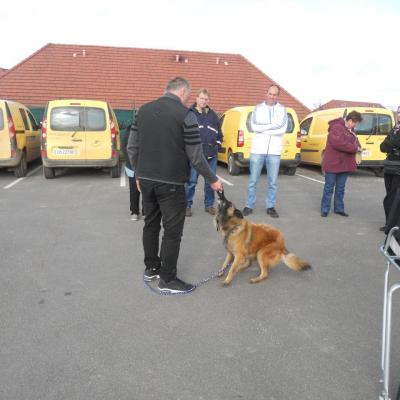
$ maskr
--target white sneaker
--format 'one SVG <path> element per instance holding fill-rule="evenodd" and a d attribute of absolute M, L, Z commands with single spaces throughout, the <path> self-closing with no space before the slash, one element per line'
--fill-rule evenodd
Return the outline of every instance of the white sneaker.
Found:
<path fill-rule="evenodd" d="M 131 220 L 134 221 L 138 221 L 140 217 L 138 214 L 132 214 L 131 216 Z"/>

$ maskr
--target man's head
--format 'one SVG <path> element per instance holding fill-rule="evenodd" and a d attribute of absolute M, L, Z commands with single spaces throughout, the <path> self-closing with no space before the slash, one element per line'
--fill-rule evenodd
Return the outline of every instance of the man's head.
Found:
<path fill-rule="evenodd" d="M 208 90 L 204 88 L 203 88 L 198 91 L 198 94 L 196 98 L 196 105 L 202 109 L 206 108 L 208 106 L 209 98 L 210 100 L 210 95 Z"/>
<path fill-rule="evenodd" d="M 271 106 L 276 104 L 280 93 L 280 88 L 278 85 L 274 84 L 273 84 L 268 88 L 267 92 L 266 103 Z"/>
<path fill-rule="evenodd" d="M 346 117 L 345 120 L 345 124 L 347 128 L 352 129 L 356 127 L 358 123 L 360 123 L 362 120 L 362 116 L 359 112 L 355 111 L 351 111 Z"/>
<path fill-rule="evenodd" d="M 176 77 L 169 81 L 166 87 L 165 92 L 171 93 L 179 97 L 182 103 L 185 104 L 188 100 L 190 96 L 191 91 L 191 87 L 189 83 L 186 79 L 180 77 Z"/>

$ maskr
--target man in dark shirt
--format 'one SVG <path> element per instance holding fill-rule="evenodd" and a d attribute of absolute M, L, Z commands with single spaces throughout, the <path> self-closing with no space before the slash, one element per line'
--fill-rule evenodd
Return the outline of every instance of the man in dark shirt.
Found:
<path fill-rule="evenodd" d="M 143 232 L 144 261 L 145 265 L 144 280 L 149 281 L 160 278 L 158 287 L 161 292 L 168 293 L 181 293 L 193 290 L 194 286 L 177 278 L 177 264 L 186 211 L 186 198 L 184 184 L 188 180 L 191 163 L 208 182 L 214 191 L 222 191 L 222 183 L 213 172 L 204 158 L 198 124 L 195 115 L 184 106 L 190 95 L 190 85 L 185 79 L 177 77 L 171 80 L 167 85 L 165 94 L 160 98 L 141 107 L 138 113 L 135 126 L 133 125 L 127 148 L 131 164 L 136 173 L 136 178 L 142 194 L 146 213 Z M 159 237 L 162 220 L 164 232 L 160 250 L 159 247 Z"/>

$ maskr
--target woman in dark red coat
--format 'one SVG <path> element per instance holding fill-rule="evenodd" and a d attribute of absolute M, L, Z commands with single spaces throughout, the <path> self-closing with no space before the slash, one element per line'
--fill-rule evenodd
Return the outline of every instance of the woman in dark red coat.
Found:
<path fill-rule="evenodd" d="M 357 168 L 356 159 L 356 153 L 361 150 L 361 146 L 353 130 L 358 123 L 362 121 L 362 117 L 360 113 L 353 111 L 347 115 L 345 121 L 342 117 L 329 122 L 327 142 L 322 163 L 322 168 L 325 173 L 325 182 L 322 200 L 321 201 L 321 216 L 326 218 L 330 210 L 331 200 L 334 191 L 335 191 L 334 202 L 334 212 L 342 216 L 348 216 L 344 209 L 344 200 L 345 186 L 348 175 Z"/>

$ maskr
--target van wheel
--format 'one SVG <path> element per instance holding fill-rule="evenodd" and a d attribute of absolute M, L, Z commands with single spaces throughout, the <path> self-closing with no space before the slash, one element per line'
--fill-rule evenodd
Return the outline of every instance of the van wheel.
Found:
<path fill-rule="evenodd" d="M 286 171 L 287 175 L 290 176 L 294 176 L 296 172 L 296 169 L 298 168 L 294 167 L 288 167 Z"/>
<path fill-rule="evenodd" d="M 383 177 L 384 175 L 383 168 L 374 168 L 373 171 L 375 175 L 375 176 L 379 177 Z"/>
<path fill-rule="evenodd" d="M 229 152 L 228 157 L 228 173 L 231 175 L 240 175 L 241 170 L 240 169 L 235 163 L 234 158 L 232 152 Z"/>
<path fill-rule="evenodd" d="M 27 173 L 27 164 L 26 155 L 24 151 L 22 154 L 22 156 L 20 162 L 20 164 L 14 169 L 14 173 L 15 177 L 19 178 L 21 177 L 25 177 Z"/>
<path fill-rule="evenodd" d="M 43 165 L 43 169 L 44 175 L 46 179 L 54 179 L 55 177 L 55 170 L 54 168 L 50 168 Z"/>
<path fill-rule="evenodd" d="M 112 167 L 111 166 L 110 173 L 111 177 L 114 178 L 119 178 L 121 174 L 121 162 L 118 162 L 116 166 Z"/>

